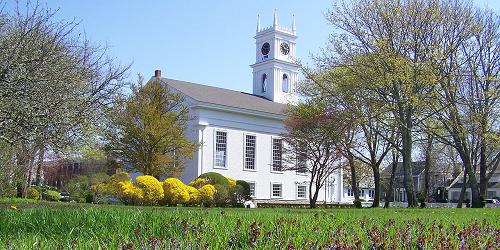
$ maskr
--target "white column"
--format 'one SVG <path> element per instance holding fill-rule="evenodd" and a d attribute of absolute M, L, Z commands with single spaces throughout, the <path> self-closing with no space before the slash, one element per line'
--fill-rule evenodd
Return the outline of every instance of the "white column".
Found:
<path fill-rule="evenodd" d="M 198 172 L 195 177 L 196 177 L 202 174 L 204 170 L 203 171 L 204 159 L 205 144 L 206 144 L 205 140 L 204 131 L 208 123 L 204 122 L 199 122 L 198 127 L 198 141 L 200 144 L 200 146 L 198 152 Z"/>

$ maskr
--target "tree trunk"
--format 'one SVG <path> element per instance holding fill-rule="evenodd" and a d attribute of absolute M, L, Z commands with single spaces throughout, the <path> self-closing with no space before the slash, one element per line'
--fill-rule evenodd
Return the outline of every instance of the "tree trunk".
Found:
<path fill-rule="evenodd" d="M 395 176 L 398 160 L 399 162 L 399 157 L 398 153 L 394 150 L 392 154 L 392 166 L 390 179 L 388 193 L 384 206 L 384 208 L 389 208 L 390 204 L 390 202 L 393 198 L 393 189 Z"/>
<path fill-rule="evenodd" d="M 411 155 L 412 151 L 412 142 L 411 127 L 407 127 L 411 124 L 411 117 L 407 117 L 407 120 L 410 119 L 410 121 L 406 123 L 407 126 L 401 126 L 402 144 L 403 168 L 403 185 L 405 189 L 407 196 L 408 207 L 417 207 L 418 205 L 415 194 L 414 189 L 412 171 L 412 159 Z"/>
<path fill-rule="evenodd" d="M 320 186 L 319 188 L 318 185 L 319 184 L 315 185 L 315 191 L 313 195 L 311 196 L 310 197 L 310 204 L 309 206 L 311 209 L 316 208 L 316 204 L 318 196 L 320 190 Z M 311 182 L 310 187 L 312 187 L 312 183 Z M 311 190 L 310 188 L 310 192 L 311 194 Z M 326 197 L 325 198 L 326 200 Z"/>
<path fill-rule="evenodd" d="M 488 110 L 490 110 L 490 106 L 489 97 L 485 97 L 488 99 L 484 103 L 484 107 L 480 109 L 482 113 L 480 121 L 480 133 L 479 137 L 480 141 L 479 157 L 479 193 L 484 199 L 493 197 L 487 197 L 488 182 L 489 180 L 487 172 L 488 168 L 486 150 L 487 152 L 487 144 L 485 136 L 488 132 L 488 128 L 489 124 L 488 119 Z M 488 90 L 491 82 L 487 80 L 487 85 L 486 91 Z M 478 105 L 482 106 L 481 104 Z"/>
<path fill-rule="evenodd" d="M 456 147 L 464 165 L 464 174 L 467 173 L 468 179 L 468 186 L 471 190 L 471 199 L 472 197 L 471 206 L 474 208 L 479 208 L 483 207 L 483 205 L 479 195 L 479 188 L 477 182 L 476 176 L 472 166 L 472 160 L 469 152 L 467 147 L 458 139 L 460 138 L 455 138 L 455 143 L 459 144 Z"/>
<path fill-rule="evenodd" d="M 468 172 L 469 180 L 469 184 L 471 191 L 472 200 L 471 203 L 471 207 L 475 208 L 479 208 L 483 207 L 482 201 L 481 201 L 479 193 L 479 188 L 477 184 L 477 182 L 474 171 L 472 171 L 472 166 L 471 166 L 468 164 L 466 164 L 469 169 Z"/>
<path fill-rule="evenodd" d="M 429 201 L 429 194 L 430 174 L 430 169 L 432 165 L 432 158 L 433 140 L 433 136 L 430 134 L 428 134 L 426 151 L 425 152 L 425 159 L 424 180 L 424 191 L 423 191 L 425 203 Z"/>
<path fill-rule="evenodd" d="M 457 208 L 462 208 L 465 195 L 467 186 L 467 173 L 464 168 L 463 184 L 461 190 L 458 202 L 457 203 Z"/>
<path fill-rule="evenodd" d="M 31 152 L 25 142 L 21 142 L 18 149 L 17 148 L 16 159 L 16 164 L 19 169 L 21 169 L 24 178 L 22 183 L 19 184 L 17 189 L 18 196 L 24 198 L 26 197 L 26 189 L 30 184 L 31 186 L 32 176 L 32 159 L 30 160 L 32 156 Z"/>
<path fill-rule="evenodd" d="M 311 208 L 315 208 L 316 204 L 316 200 L 314 200 L 314 195 L 316 194 L 313 194 L 313 182 L 312 180 L 309 184 L 309 207 Z"/>
<path fill-rule="evenodd" d="M 33 181 L 33 173 L 35 169 L 34 168 L 34 154 L 28 154 L 30 155 L 26 155 L 26 157 L 30 157 L 24 162 L 25 166 L 23 166 L 29 170 L 27 170 L 27 174 L 23 187 L 23 198 L 26 198 L 27 196 L 26 189 L 32 185 Z"/>
<path fill-rule="evenodd" d="M 484 138 L 481 138 L 482 142 L 481 143 L 480 149 L 479 172 L 479 194 L 484 198 L 493 198 L 491 197 L 487 197 L 487 193 L 488 183 L 489 180 L 487 176 L 487 171 L 486 152 L 486 143 Z"/>
<path fill-rule="evenodd" d="M 35 185 L 40 186 L 43 184 L 42 181 L 43 168 L 43 164 L 45 149 L 44 145 L 41 142 L 39 146 L 38 144 L 38 155 L 36 173 Z"/>
<path fill-rule="evenodd" d="M 375 208 L 380 206 L 380 190 L 381 192 L 380 185 L 380 176 L 379 167 L 376 163 L 372 165 L 372 167 L 374 178 L 375 190 L 374 199 L 373 203 L 371 207 Z"/>
<path fill-rule="evenodd" d="M 23 196 L 23 191 L 24 193 L 23 186 L 22 184 L 18 184 L 16 188 L 16 197 L 18 198 L 22 198 Z"/>
<path fill-rule="evenodd" d="M 347 156 L 348 163 L 350 168 L 351 176 L 351 188 L 354 195 L 355 201 L 358 200 L 359 200 L 359 190 L 358 186 L 356 173 L 355 162 L 354 157 L 350 151 L 348 151 Z M 354 204 L 359 208 L 356 203 Z"/>

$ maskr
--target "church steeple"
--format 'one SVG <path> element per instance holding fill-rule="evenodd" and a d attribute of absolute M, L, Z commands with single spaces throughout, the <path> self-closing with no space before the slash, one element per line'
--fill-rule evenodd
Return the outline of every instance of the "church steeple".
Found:
<path fill-rule="evenodd" d="M 296 85 L 298 78 L 298 67 L 295 62 L 296 54 L 295 46 L 296 46 L 296 32 L 294 16 L 291 28 L 279 26 L 276 9 L 275 8 L 273 26 L 261 28 L 260 21 L 258 16 L 256 39 L 256 63 L 250 66 L 253 68 L 253 94 L 264 97 L 275 102 L 285 103 L 297 101 L 296 89 Z"/>
<path fill-rule="evenodd" d="M 274 27 L 277 27 L 278 25 L 277 13 L 277 9 L 275 9 L 274 12 Z"/>
<path fill-rule="evenodd" d="M 257 25 L 256 32 L 258 33 L 260 30 L 260 16 L 258 13 L 257 20 Z"/>

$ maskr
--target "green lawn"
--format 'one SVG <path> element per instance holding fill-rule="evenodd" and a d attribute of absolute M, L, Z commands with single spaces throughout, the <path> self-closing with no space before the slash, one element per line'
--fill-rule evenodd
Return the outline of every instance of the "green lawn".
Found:
<path fill-rule="evenodd" d="M 412 249 L 458 249 L 461 244 L 476 249 L 500 249 L 500 209 L 330 209 L 320 210 L 298 209 L 247 209 L 140 207 L 39 202 L 35 203 L 12 200 L 0 202 L 0 249 L 96 249 L 100 248 L 115 249 L 119 248 L 132 249 L 309 249 L 321 249 L 347 246 L 364 249 L 374 246 L 384 248 L 403 248 L 407 246 Z"/>

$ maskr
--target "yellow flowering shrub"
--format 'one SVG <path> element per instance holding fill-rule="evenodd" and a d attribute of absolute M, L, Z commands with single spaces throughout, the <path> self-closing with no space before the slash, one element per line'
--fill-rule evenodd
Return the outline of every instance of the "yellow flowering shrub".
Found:
<path fill-rule="evenodd" d="M 236 184 L 236 180 L 229 177 L 226 177 L 227 180 L 230 187 L 232 187 L 236 186 L 237 182 Z"/>
<path fill-rule="evenodd" d="M 186 188 L 189 194 L 189 203 L 194 204 L 199 202 L 200 198 L 200 192 L 194 187 L 190 186 L 186 186 Z"/>
<path fill-rule="evenodd" d="M 109 195 L 120 197 L 121 194 L 123 194 L 122 186 L 121 182 L 130 182 L 130 176 L 129 174 L 125 172 L 121 172 L 113 175 L 108 180 L 100 182 L 96 182 L 91 185 L 91 190 L 96 196 L 100 196 Z"/>
<path fill-rule="evenodd" d="M 164 197 L 166 202 L 171 205 L 183 204 L 188 202 L 190 198 L 189 191 L 188 193 L 187 187 L 183 182 L 175 178 L 167 178 L 167 179 L 163 181 L 163 183 Z"/>
<path fill-rule="evenodd" d="M 140 204 L 144 196 L 143 195 L 143 190 L 137 187 L 130 181 L 123 181 L 118 183 L 119 188 L 118 191 L 118 195 L 119 197 L 124 203 L 129 204 Z"/>
<path fill-rule="evenodd" d="M 197 178 L 195 179 L 188 185 L 192 187 L 199 188 L 207 184 L 209 184 L 209 181 L 207 179 L 201 178 Z"/>
<path fill-rule="evenodd" d="M 209 202 L 213 201 L 216 192 L 216 188 L 213 185 L 209 184 L 207 184 L 203 186 L 198 190 L 200 194 L 200 200 L 203 202 Z"/>
<path fill-rule="evenodd" d="M 111 176 L 110 179 L 109 183 L 107 183 L 107 187 L 101 186 L 101 190 L 105 192 L 104 194 L 114 195 L 118 195 L 121 189 L 121 185 L 120 182 L 130 182 L 131 179 L 129 174 L 125 172 L 120 172 L 122 173 L 118 173 Z"/>
<path fill-rule="evenodd" d="M 144 175 L 142 176 L 138 176 L 136 179 L 136 184 L 138 188 L 142 189 L 143 196 L 142 201 L 143 204 L 156 204 L 156 203 L 164 198 L 164 189 L 163 191 L 162 183 L 155 178 L 155 177 L 148 175 Z"/>

